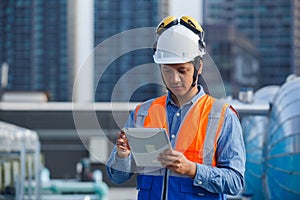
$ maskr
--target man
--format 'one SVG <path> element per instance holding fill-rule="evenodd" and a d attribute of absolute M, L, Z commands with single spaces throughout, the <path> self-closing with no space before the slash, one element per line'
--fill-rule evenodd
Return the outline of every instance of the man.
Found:
<path fill-rule="evenodd" d="M 125 127 L 138 127 L 165 128 L 169 134 L 172 150 L 168 149 L 159 155 L 158 159 L 164 168 L 156 169 L 135 167 L 134 161 L 124 133 L 118 133 L 116 144 L 107 163 L 107 171 L 109 176 L 114 183 L 121 183 L 129 179 L 133 173 L 138 172 L 137 181 L 138 199 L 142 200 L 173 199 L 225 199 L 225 194 L 237 194 L 244 187 L 245 151 L 241 127 L 235 110 L 230 106 L 205 94 L 202 87 L 197 85 L 198 76 L 202 74 L 202 59 L 205 53 L 204 32 L 196 20 L 186 15 L 180 19 L 171 16 L 164 19 L 157 28 L 157 41 L 154 48 L 154 61 L 159 64 L 163 80 L 168 90 L 168 94 L 148 101 L 138 106 L 129 118 Z"/>

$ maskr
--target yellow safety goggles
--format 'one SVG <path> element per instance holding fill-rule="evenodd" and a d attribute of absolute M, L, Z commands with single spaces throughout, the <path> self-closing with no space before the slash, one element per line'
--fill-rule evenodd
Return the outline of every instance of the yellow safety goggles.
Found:
<path fill-rule="evenodd" d="M 159 35 L 163 34 L 161 33 L 163 32 L 169 28 L 178 24 L 180 24 L 184 26 L 198 35 L 202 35 L 204 32 L 202 28 L 198 22 L 197 21 L 197 20 L 192 17 L 188 16 L 184 16 L 179 19 L 181 20 L 179 20 L 174 16 L 169 16 L 165 18 L 164 18 L 159 25 L 156 30 L 156 33 Z"/>

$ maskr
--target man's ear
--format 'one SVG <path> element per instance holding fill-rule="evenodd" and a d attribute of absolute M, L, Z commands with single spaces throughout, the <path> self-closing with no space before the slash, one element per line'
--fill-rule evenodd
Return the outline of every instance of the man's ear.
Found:
<path fill-rule="evenodd" d="M 203 63 L 202 58 L 199 63 L 200 67 L 199 65 L 198 75 L 201 75 L 202 71 Z"/>

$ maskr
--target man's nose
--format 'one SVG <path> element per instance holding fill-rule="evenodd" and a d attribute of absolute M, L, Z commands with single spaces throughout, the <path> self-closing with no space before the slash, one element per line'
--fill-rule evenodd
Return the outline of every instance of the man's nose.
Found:
<path fill-rule="evenodd" d="M 171 74 L 171 80 L 169 80 L 173 83 L 176 83 L 180 81 L 180 79 L 179 72 L 178 72 L 175 70 L 173 70 Z"/>

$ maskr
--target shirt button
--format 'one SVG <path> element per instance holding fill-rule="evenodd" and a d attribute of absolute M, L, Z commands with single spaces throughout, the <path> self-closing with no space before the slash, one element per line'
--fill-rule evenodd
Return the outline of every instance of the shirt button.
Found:
<path fill-rule="evenodd" d="M 179 117 L 180 115 L 179 111 L 178 113 L 177 111 L 176 116 Z"/>
<path fill-rule="evenodd" d="M 171 138 L 174 139 L 175 137 L 174 133 L 173 135 L 172 133 Z"/>
<path fill-rule="evenodd" d="M 202 183 L 202 181 L 199 180 L 198 183 L 200 186 Z"/>

